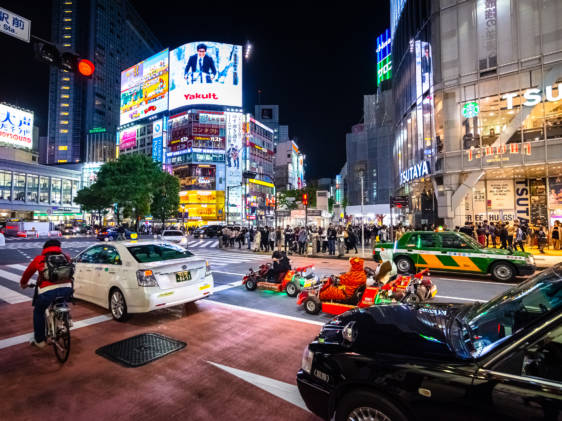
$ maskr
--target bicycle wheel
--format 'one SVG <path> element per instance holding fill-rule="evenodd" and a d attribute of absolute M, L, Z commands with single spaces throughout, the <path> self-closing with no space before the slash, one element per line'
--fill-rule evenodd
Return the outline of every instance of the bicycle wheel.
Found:
<path fill-rule="evenodd" d="M 68 358 L 70 351 L 70 330 L 69 326 L 68 317 L 65 315 L 56 319 L 56 331 L 53 340 L 54 351 L 57 358 L 59 362 L 64 363 Z"/>

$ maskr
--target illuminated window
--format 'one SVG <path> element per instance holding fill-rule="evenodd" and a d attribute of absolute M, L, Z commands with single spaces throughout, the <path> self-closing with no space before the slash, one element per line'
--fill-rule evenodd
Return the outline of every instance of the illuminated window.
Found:
<path fill-rule="evenodd" d="M 73 12 L 70 10 L 64 10 L 64 13 L 68 13 L 66 14 L 71 13 Z"/>
<path fill-rule="evenodd" d="M 69 90 L 70 88 L 71 87 L 64 85 L 66 86 L 62 86 L 61 89 L 65 90 Z"/>
<path fill-rule="evenodd" d="M 66 111 L 62 111 L 61 113 L 60 111 L 60 115 L 64 116 L 68 116 L 69 114 L 70 113 Z"/>
<path fill-rule="evenodd" d="M 63 35 L 63 38 L 67 39 L 71 38 L 71 35 Z"/>
<path fill-rule="evenodd" d="M 67 26 L 63 28 L 65 29 L 63 30 L 70 30 L 73 28 L 69 26 Z"/>
<path fill-rule="evenodd" d="M 68 125 L 69 121 L 68 123 L 68 120 L 62 120 L 61 119 L 60 124 L 64 125 Z"/>
<path fill-rule="evenodd" d="M 61 94 L 61 99 L 69 99 L 70 96 L 67 94 L 63 94 L 62 96 Z"/>
<path fill-rule="evenodd" d="M 71 47 L 71 44 L 67 43 L 63 44 L 64 47 Z"/>
<path fill-rule="evenodd" d="M 63 4 L 67 5 L 71 5 L 72 3 L 72 1 L 65 1 L 65 3 Z"/>
<path fill-rule="evenodd" d="M 68 77 L 64 77 L 63 76 L 62 81 L 70 81 L 70 78 Z"/>
<path fill-rule="evenodd" d="M 61 103 L 61 105 L 60 103 L 61 107 L 69 107 L 69 104 L 67 103 Z"/>
<path fill-rule="evenodd" d="M 58 147 L 58 150 L 68 150 L 68 146 L 64 145 L 62 145 Z"/>
<path fill-rule="evenodd" d="M 62 133 L 68 133 L 68 129 L 60 129 L 59 132 Z"/>
<path fill-rule="evenodd" d="M 58 160 L 58 163 L 65 163 L 68 161 L 66 160 Z"/>
<path fill-rule="evenodd" d="M 72 18 L 64 18 L 63 21 L 67 22 L 71 22 L 72 20 Z"/>

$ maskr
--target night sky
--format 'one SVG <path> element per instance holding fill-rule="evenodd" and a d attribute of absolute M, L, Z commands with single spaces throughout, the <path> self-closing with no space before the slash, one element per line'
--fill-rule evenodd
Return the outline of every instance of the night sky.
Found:
<path fill-rule="evenodd" d="M 217 2 L 175 2 L 131 1 L 165 48 L 172 49 L 187 42 L 196 41 L 216 41 L 243 45 L 249 40 L 253 45 L 253 55 L 244 68 L 244 108 L 253 113 L 261 89 L 261 104 L 280 104 L 280 124 L 288 124 L 291 138 L 296 138 L 301 149 L 307 156 L 306 178 L 334 177 L 345 162 L 345 135 L 353 125 L 362 122 L 363 95 L 376 93 L 376 37 L 388 26 L 389 14 L 387 1 L 381 0 L 345 10 L 332 8 L 326 3 L 318 3 L 317 7 L 256 8 L 240 2 L 230 2 L 223 6 Z M 46 135 L 48 100 L 48 66 L 33 60 L 33 54 L 30 45 L 0 33 L 0 44 L 3 54 L 2 76 L 0 80 L 0 100 L 34 110 L 41 135 Z M 32 34 L 45 39 L 50 39 L 50 6 L 49 0 L 22 1 L 18 0 L 2 0 L 2 7 L 32 20 Z"/>

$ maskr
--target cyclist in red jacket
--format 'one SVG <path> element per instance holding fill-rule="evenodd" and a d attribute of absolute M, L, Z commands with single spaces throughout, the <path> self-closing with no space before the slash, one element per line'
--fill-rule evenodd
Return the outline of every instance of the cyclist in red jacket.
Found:
<path fill-rule="evenodd" d="M 30 279 L 37 270 L 38 274 L 37 288 L 33 303 L 34 309 L 33 315 L 34 331 L 34 339 L 33 344 L 42 349 L 46 345 L 45 338 L 45 311 L 54 300 L 58 297 L 63 297 L 68 300 L 71 296 L 73 291 L 71 275 L 68 279 L 57 280 L 51 279 L 47 279 L 49 276 L 46 264 L 46 260 L 53 256 L 56 258 L 62 257 L 62 261 L 65 257 L 68 265 L 71 265 L 71 257 L 62 252 L 60 240 L 52 239 L 45 242 L 43 249 L 41 254 L 33 259 L 23 274 L 20 282 L 21 288 L 26 288 Z"/>

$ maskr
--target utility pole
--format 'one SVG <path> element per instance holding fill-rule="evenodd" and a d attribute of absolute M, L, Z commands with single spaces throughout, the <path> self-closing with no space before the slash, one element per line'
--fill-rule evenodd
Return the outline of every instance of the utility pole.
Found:
<path fill-rule="evenodd" d="M 364 189 L 363 185 L 364 181 L 364 174 L 365 173 L 361 172 L 360 181 L 361 179 L 361 228 L 362 234 L 361 232 L 362 238 L 362 256 L 364 259 L 364 206 Z"/>
<path fill-rule="evenodd" d="M 229 213 L 230 209 L 229 200 L 229 192 L 230 186 L 226 186 L 226 224 L 228 227 L 229 219 Z"/>

